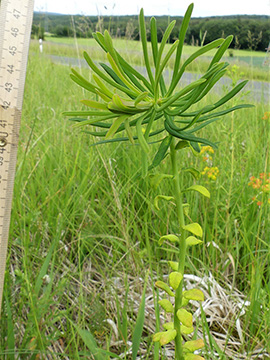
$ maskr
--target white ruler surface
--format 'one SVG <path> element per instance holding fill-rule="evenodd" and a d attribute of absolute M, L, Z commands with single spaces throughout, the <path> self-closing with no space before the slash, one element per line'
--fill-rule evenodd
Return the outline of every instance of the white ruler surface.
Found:
<path fill-rule="evenodd" d="M 31 31 L 33 12 L 34 0 L 1 0 L 0 11 L 0 312 L 2 300 L 5 269 L 6 265 L 7 248 L 14 180 L 17 155 L 17 150 L 21 115 L 27 62 Z"/>

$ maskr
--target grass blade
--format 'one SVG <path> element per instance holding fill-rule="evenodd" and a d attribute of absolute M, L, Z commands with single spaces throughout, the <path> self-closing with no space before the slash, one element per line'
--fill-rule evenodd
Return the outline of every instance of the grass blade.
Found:
<path fill-rule="evenodd" d="M 81 329 L 73 323 L 72 323 L 84 343 L 90 351 L 95 360 L 103 360 L 109 356 L 114 358 L 121 359 L 118 355 L 109 351 L 107 351 L 99 347 L 98 346 L 91 332 L 90 331 Z"/>
<path fill-rule="evenodd" d="M 135 326 L 132 338 L 132 360 L 136 360 L 136 359 L 140 345 L 142 332 L 143 332 L 143 328 L 145 315 L 145 295 L 147 283 L 147 277 L 148 279 L 149 270 L 145 278 L 145 282 L 142 297 Z"/>
<path fill-rule="evenodd" d="M 7 314 L 7 323 L 8 327 L 7 342 L 8 355 L 8 359 L 13 360 L 15 360 L 15 353 L 14 355 L 15 349 L 15 343 L 14 328 L 13 324 L 12 315 L 11 309 L 8 296 L 9 295 L 5 294 L 5 299 Z"/>

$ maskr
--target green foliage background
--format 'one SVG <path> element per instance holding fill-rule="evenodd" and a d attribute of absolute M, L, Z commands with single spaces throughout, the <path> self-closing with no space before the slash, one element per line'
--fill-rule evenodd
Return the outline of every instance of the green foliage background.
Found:
<path fill-rule="evenodd" d="M 187 44 L 196 44 L 200 45 L 203 37 L 206 31 L 204 43 L 206 44 L 219 37 L 225 37 L 231 34 L 235 36 L 230 48 L 234 48 L 249 49 L 252 45 L 255 50 L 265 51 L 268 46 L 270 39 L 270 17 L 266 16 L 232 15 L 233 16 L 196 18 L 192 18 L 189 27 L 185 40 Z M 137 15 L 129 16 L 102 16 L 104 17 L 73 15 L 77 37 L 92 37 L 92 33 L 97 30 L 103 32 L 106 28 L 113 37 L 125 37 L 139 40 L 139 30 L 138 26 Z M 48 13 L 36 13 L 34 14 L 33 27 L 33 34 L 37 34 L 37 29 L 43 26 L 44 30 L 57 36 L 73 36 L 74 32 L 71 15 L 64 15 Z M 173 42 L 177 38 L 183 17 L 177 16 L 178 17 L 157 16 L 158 24 L 158 41 L 161 41 L 162 36 L 168 24 L 168 20 L 176 20 L 176 25 L 168 41 Z M 146 17 L 146 24 L 148 32 L 148 41 L 150 38 L 150 17 Z M 250 31 L 253 41 L 253 46 L 247 32 Z M 262 36 L 260 38 L 260 31 Z"/>

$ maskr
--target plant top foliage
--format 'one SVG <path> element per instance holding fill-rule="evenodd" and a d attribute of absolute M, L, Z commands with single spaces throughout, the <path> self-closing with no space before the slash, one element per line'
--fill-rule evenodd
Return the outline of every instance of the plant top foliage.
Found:
<path fill-rule="evenodd" d="M 164 33 L 161 43 L 157 42 L 157 26 L 155 18 L 151 18 L 151 49 L 148 47 L 143 9 L 141 9 L 139 17 L 140 34 L 143 51 L 145 69 L 147 73 L 147 78 L 128 63 L 113 46 L 112 38 L 107 30 L 102 35 L 99 31 L 92 35 L 107 55 L 108 64 L 103 63 L 95 64 L 87 53 L 84 53 L 84 57 L 92 71 L 93 82 L 88 81 L 73 68 L 71 77 L 76 83 L 96 96 L 96 100 L 80 100 L 91 110 L 64 112 L 65 115 L 74 117 L 70 119 L 77 122 L 77 126 L 94 125 L 97 131 L 88 131 L 91 135 L 104 139 L 94 144 L 100 144 L 111 142 L 129 141 L 133 144 L 140 144 L 142 151 L 142 161 L 144 173 L 157 165 L 164 159 L 173 137 L 179 139 L 176 149 L 191 146 L 196 152 L 200 151 L 200 144 L 216 147 L 216 145 L 207 139 L 199 137 L 196 133 L 204 127 L 217 120 L 222 116 L 231 112 L 251 105 L 242 104 L 221 110 L 219 109 L 236 95 L 245 85 L 248 81 L 242 81 L 215 103 L 198 108 L 200 102 L 227 71 L 228 63 L 220 61 L 233 39 L 232 35 L 225 39 L 220 38 L 200 48 L 196 51 L 181 64 L 181 57 L 185 38 L 194 5 L 190 4 L 185 14 L 179 33 L 179 37 L 169 48 L 168 52 L 164 54 L 165 46 L 175 25 L 175 21 L 171 22 Z M 199 79 L 180 89 L 181 79 L 188 65 L 200 56 L 205 54 L 214 48 L 218 48 L 206 72 Z M 163 75 L 163 71 L 174 53 L 176 52 L 173 71 L 170 83 L 166 85 Z M 161 143 L 149 169 L 147 163 L 147 154 L 150 148 L 150 144 L 157 142 Z M 150 56 L 153 56 L 154 70 L 150 65 Z"/>

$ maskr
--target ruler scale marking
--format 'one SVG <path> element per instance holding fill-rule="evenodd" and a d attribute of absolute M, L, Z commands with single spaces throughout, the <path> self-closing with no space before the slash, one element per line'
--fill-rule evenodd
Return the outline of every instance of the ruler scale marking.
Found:
<path fill-rule="evenodd" d="M 0 312 L 2 300 L 5 268 L 6 264 L 7 247 L 13 190 L 19 133 L 24 87 L 32 21 L 34 0 L 11 0 L 13 1 L 1 0 L 0 21 L 1 25 L 0 32 L 0 134 L 0 237 Z"/>

